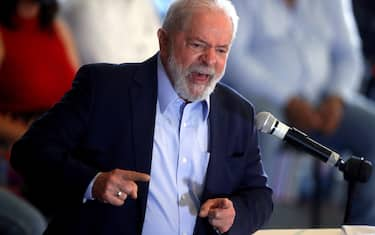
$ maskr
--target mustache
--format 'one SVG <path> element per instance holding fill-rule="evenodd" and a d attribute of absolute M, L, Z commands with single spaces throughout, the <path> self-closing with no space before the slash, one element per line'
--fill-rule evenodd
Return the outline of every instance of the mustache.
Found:
<path fill-rule="evenodd" d="M 189 67 L 188 72 L 191 73 L 198 73 L 210 76 L 210 77 L 214 77 L 215 75 L 215 69 L 211 67 L 203 65 L 193 65 Z"/>

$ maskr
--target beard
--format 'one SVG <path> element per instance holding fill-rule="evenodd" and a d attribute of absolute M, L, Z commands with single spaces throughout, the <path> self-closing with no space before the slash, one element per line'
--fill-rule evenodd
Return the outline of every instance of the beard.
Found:
<path fill-rule="evenodd" d="M 224 75 L 225 67 L 222 73 L 216 74 L 214 68 L 209 66 L 195 63 L 186 68 L 183 68 L 182 65 L 178 64 L 172 52 L 168 59 L 168 69 L 170 73 L 173 86 L 177 94 L 183 99 L 190 102 L 201 101 L 207 99 L 214 90 L 217 84 Z M 197 84 L 193 82 L 193 73 L 208 76 L 208 82 L 204 84 Z"/>

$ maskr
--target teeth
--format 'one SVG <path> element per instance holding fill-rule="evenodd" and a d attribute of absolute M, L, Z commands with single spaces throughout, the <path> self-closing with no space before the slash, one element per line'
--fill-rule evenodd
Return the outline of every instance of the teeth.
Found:
<path fill-rule="evenodd" d="M 203 76 L 208 77 L 210 76 L 210 74 L 198 72 L 194 72 L 199 76 Z"/>

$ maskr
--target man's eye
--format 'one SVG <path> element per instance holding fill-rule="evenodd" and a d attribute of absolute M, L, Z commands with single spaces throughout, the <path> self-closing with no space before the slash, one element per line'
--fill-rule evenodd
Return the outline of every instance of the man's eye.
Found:
<path fill-rule="evenodd" d="M 227 49 L 217 48 L 219 49 L 216 49 L 217 52 L 221 54 L 226 54 L 227 53 Z"/>
<path fill-rule="evenodd" d="M 192 43 L 190 45 L 194 48 L 198 48 L 196 49 L 200 48 L 202 48 L 205 47 L 201 44 L 197 43 Z"/>

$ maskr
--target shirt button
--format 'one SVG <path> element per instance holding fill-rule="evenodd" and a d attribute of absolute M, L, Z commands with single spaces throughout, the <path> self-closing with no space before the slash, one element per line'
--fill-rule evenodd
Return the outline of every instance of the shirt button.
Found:
<path fill-rule="evenodd" d="M 187 162 L 187 158 L 183 157 L 182 162 L 182 163 L 186 164 Z"/>
<path fill-rule="evenodd" d="M 183 127 L 186 127 L 187 125 L 187 123 L 185 121 L 183 124 Z"/>

